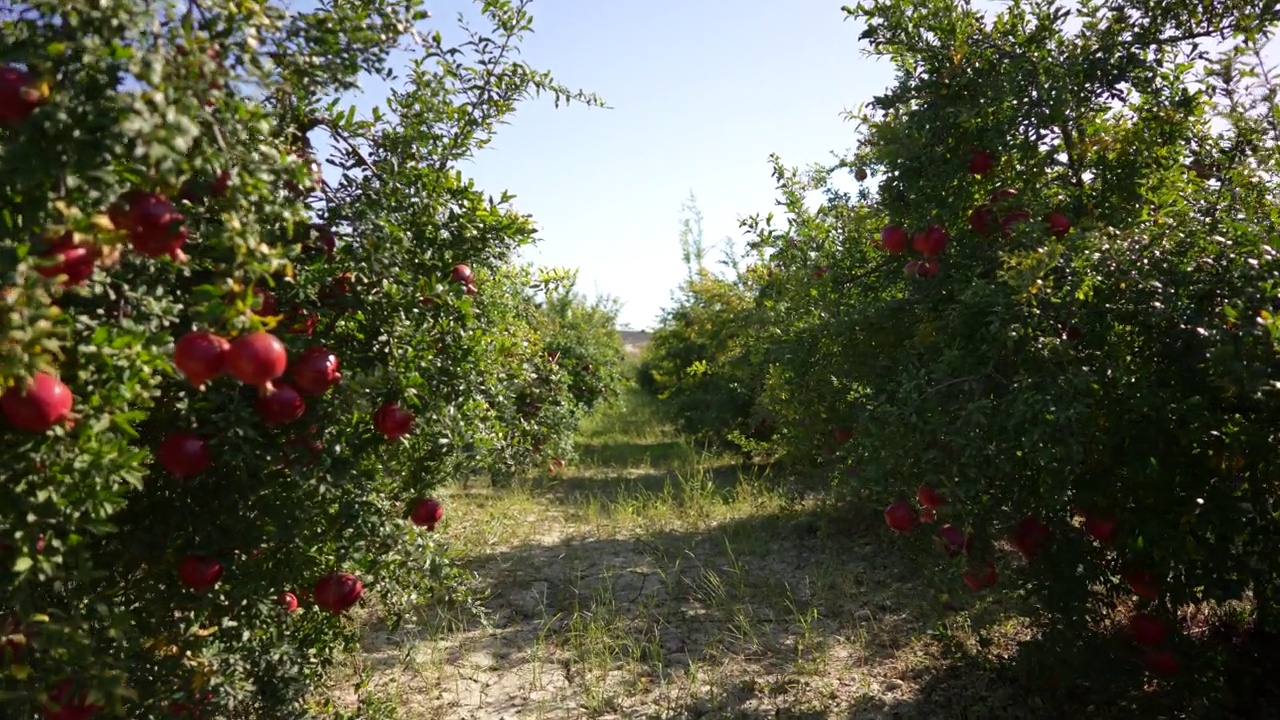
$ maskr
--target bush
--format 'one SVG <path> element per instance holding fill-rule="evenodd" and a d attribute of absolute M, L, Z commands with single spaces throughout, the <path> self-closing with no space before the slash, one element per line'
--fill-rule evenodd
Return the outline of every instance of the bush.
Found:
<path fill-rule="evenodd" d="M 393 619 L 449 581 L 450 569 L 432 549 L 438 506 L 423 502 L 437 483 L 452 476 L 510 470 L 510 383 L 531 381 L 527 357 L 507 353 L 512 337 L 540 347 L 535 307 L 506 278 L 515 250 L 533 241 L 533 224 L 502 200 L 491 200 L 454 170 L 524 98 L 538 91 L 591 102 L 503 53 L 529 28 L 525 2 L 484 2 L 492 38 L 454 50 L 427 36 L 406 85 L 369 121 L 338 105 L 362 73 L 388 77 L 387 58 L 427 15 L 417 3 L 363 1 L 292 13 L 273 3 L 190 3 L 31 2 L 3 13 L 0 84 L 0 377 L 3 381 L 0 488 L 0 612 L 5 616 L 0 714 L 16 718 L 177 717 L 296 718 L 311 716 L 303 702 L 355 628 L 340 615 L 364 597 Z M 327 136 L 341 179 L 332 185 L 319 176 L 311 135 Z M 576 416 L 539 416 L 533 431 L 565 437 Z M 554 402 L 579 401 L 556 385 Z"/>
<path fill-rule="evenodd" d="M 1273 506 L 1280 479 L 1270 466 L 1279 418 L 1274 394 L 1277 262 L 1269 244 L 1276 222 L 1275 88 L 1258 66 L 1259 45 L 1280 20 L 1276 6 L 1115 3 L 1069 10 L 1052 3 L 1014 4 L 989 21 L 963 3 L 939 1 L 917 6 L 875 1 L 849 11 L 864 21 L 873 52 L 894 60 L 899 80 L 857 116 L 863 131 L 859 151 L 833 166 L 800 173 L 777 168 L 787 227 L 747 220 L 772 277 L 757 292 L 769 331 L 746 334 L 768 380 L 760 406 L 778 418 L 777 448 L 791 464 L 812 465 L 828 451 L 841 461 L 830 471 L 841 491 L 890 508 L 885 519 L 950 557 L 938 590 L 1019 597 L 1043 631 L 1035 666 L 1064 678 L 1078 673 L 1097 683 L 1137 683 L 1139 673 L 1171 679 L 1197 703 L 1211 703 L 1232 669 L 1220 653 L 1185 632 L 1187 607 L 1247 599 L 1258 632 L 1275 633 L 1280 561 L 1273 551 L 1280 525 Z M 708 359 L 742 351 L 718 329 L 681 344 Z M 1228 39 L 1212 54 L 1196 45 L 1212 37 Z M 839 189 L 846 172 L 863 184 L 853 193 Z M 712 313 L 714 303 L 682 313 Z"/>

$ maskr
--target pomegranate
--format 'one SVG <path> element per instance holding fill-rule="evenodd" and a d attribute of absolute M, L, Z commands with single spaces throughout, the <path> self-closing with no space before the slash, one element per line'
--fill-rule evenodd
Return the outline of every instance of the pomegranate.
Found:
<path fill-rule="evenodd" d="M 299 309 L 293 313 L 293 323 L 286 328 L 286 333 L 296 335 L 310 335 L 314 333 L 318 318 L 314 313 L 304 309 Z"/>
<path fill-rule="evenodd" d="M 363 583 L 354 575 L 347 573 L 331 573 L 324 576 L 317 581 L 313 589 L 314 597 L 316 604 L 334 614 L 343 612 L 353 606 L 359 599 L 363 592 Z"/>
<path fill-rule="evenodd" d="M 451 271 L 451 280 L 457 283 L 470 284 L 474 277 L 472 269 L 467 264 L 456 264 Z"/>
<path fill-rule="evenodd" d="M 948 234 L 942 226 L 934 225 L 917 234 L 912 238 L 912 246 L 914 250 L 927 258 L 940 254 L 945 248 L 950 239 Z"/>
<path fill-rule="evenodd" d="M 961 530 L 949 524 L 945 524 L 937 530 L 936 536 L 944 552 L 950 557 L 958 557 L 961 553 L 970 554 L 972 547 L 972 538 Z"/>
<path fill-rule="evenodd" d="M 976 592 L 989 588 L 995 585 L 997 580 L 997 572 L 994 563 L 988 561 L 982 568 L 971 568 L 964 573 L 963 579 L 970 589 Z"/>
<path fill-rule="evenodd" d="M 22 390 L 16 385 L 7 390 L 0 398 L 0 412 L 8 423 L 17 430 L 38 434 L 46 432 L 55 425 L 69 420 L 74 398 L 67 386 L 51 375 L 38 371 Z"/>
<path fill-rule="evenodd" d="M 1149 600 L 1156 600 L 1159 595 L 1159 583 L 1153 575 L 1145 570 L 1135 569 L 1129 569 L 1122 574 L 1123 579 L 1129 584 L 1133 592 L 1140 597 Z"/>
<path fill-rule="evenodd" d="M 91 720 L 102 710 L 101 706 L 89 702 L 87 691 L 82 690 L 77 692 L 72 679 L 65 679 L 58 685 L 48 692 L 48 699 L 42 704 L 41 713 L 43 720 Z"/>
<path fill-rule="evenodd" d="M 920 272 L 921 262 L 917 260 L 911 260 L 906 263 L 903 270 L 905 276 L 910 277 L 920 277 Z"/>
<path fill-rule="evenodd" d="M 1044 549 L 1051 537 L 1050 529 L 1033 516 L 1027 516 L 1020 521 L 1016 527 L 1012 539 L 1012 544 L 1029 562 L 1034 560 Z"/>
<path fill-rule="evenodd" d="M 1085 531 L 1092 537 L 1104 544 L 1114 544 L 1117 534 L 1117 522 L 1115 518 L 1104 516 L 1089 516 L 1085 518 L 1084 527 Z"/>
<path fill-rule="evenodd" d="M 941 506 L 947 504 L 947 501 L 935 488 L 923 485 L 917 489 L 917 498 L 921 506 L 928 508 L 936 508 Z"/>
<path fill-rule="evenodd" d="M 193 432 L 185 431 L 178 431 L 168 434 L 163 438 L 156 451 L 157 460 L 172 476 L 183 478 L 198 475 L 207 470 L 212 465 L 212 456 L 206 440 Z"/>
<path fill-rule="evenodd" d="M 1181 673 L 1182 666 L 1178 659 L 1170 650 L 1150 650 L 1143 657 L 1143 664 L 1150 673 L 1157 676 L 1167 678 L 1175 677 Z"/>
<path fill-rule="evenodd" d="M 332 259 L 336 250 L 336 236 L 328 226 L 320 223 L 312 223 L 308 229 L 308 241 L 303 244 L 303 249 L 309 253 L 322 256 L 326 259 Z"/>
<path fill-rule="evenodd" d="M 997 206 L 1005 203 L 1018 197 L 1020 192 L 1016 189 L 1007 187 L 999 189 L 991 194 L 988 199 L 989 203 Z"/>
<path fill-rule="evenodd" d="M 1070 342 L 1075 342 L 1082 338 L 1083 334 L 1082 329 L 1077 326 L 1071 325 L 1066 328 L 1063 332 L 1063 338 Z"/>
<path fill-rule="evenodd" d="M 128 233 L 131 245 L 139 253 L 149 257 L 168 255 L 177 257 L 189 234 L 184 225 L 185 218 L 164 195 L 135 190 L 122 195 L 114 211 L 109 211 L 109 215 L 117 228 Z"/>
<path fill-rule="evenodd" d="M 997 218 L 995 212 L 989 204 L 983 204 L 973 210 L 968 217 L 969 228 L 975 233 L 981 236 L 989 236 L 993 231 L 994 227 L 997 223 Z"/>
<path fill-rule="evenodd" d="M 193 331 L 185 334 L 175 344 L 174 361 L 179 370 L 184 374 L 192 385 L 200 387 L 223 373 L 231 343 L 224 338 L 206 331 Z"/>
<path fill-rule="evenodd" d="M 279 315 L 278 303 L 274 293 L 268 290 L 260 288 L 255 288 L 254 291 L 255 298 L 253 314 L 262 317 Z"/>
<path fill-rule="evenodd" d="M 297 388 L 289 382 L 282 381 L 274 383 L 273 387 L 258 397 L 256 408 L 259 415 L 268 426 L 275 426 L 289 424 L 299 419 L 305 411 L 306 407 L 305 401 Z"/>
<path fill-rule="evenodd" d="M 209 589 L 219 581 L 223 574 L 223 567 L 216 559 L 203 555 L 188 555 L 180 562 L 178 570 L 179 580 L 185 585 L 198 591 L 203 591 Z"/>
<path fill-rule="evenodd" d="M 463 284 L 464 291 L 467 296 L 475 296 L 478 292 L 478 288 L 471 282 L 467 282 Z"/>
<path fill-rule="evenodd" d="M 829 270 L 827 267 L 820 266 L 812 269 L 812 275 L 814 279 L 819 280 L 823 278 L 828 274 Z"/>
<path fill-rule="evenodd" d="M 916 514 L 907 502 L 899 500 L 890 504 L 883 513 L 887 525 L 894 531 L 906 533 L 912 530 L 916 522 Z"/>
<path fill-rule="evenodd" d="M 430 530 L 434 530 L 435 526 L 442 518 L 443 510 L 440 502 L 433 498 L 417 498 L 411 505 L 410 519 L 416 526 L 423 526 Z"/>
<path fill-rule="evenodd" d="M 0 125 L 17 126 L 27 119 L 42 103 L 43 98 L 36 80 L 30 73 L 13 66 L 0 66 Z"/>
<path fill-rule="evenodd" d="M 851 440 L 853 433 L 850 428 L 840 427 L 833 430 L 833 436 L 837 442 L 843 444 L 848 442 Z"/>
<path fill-rule="evenodd" d="M 1168 626 L 1161 620 L 1147 613 L 1140 612 L 1133 615 L 1129 620 L 1128 626 L 1130 633 L 1137 644 L 1144 646 L 1157 646 L 1163 643 L 1169 632 Z"/>
<path fill-rule="evenodd" d="M 397 440 L 408 433 L 414 419 L 413 415 L 394 402 L 388 402 L 379 407 L 373 417 L 375 429 L 389 440 Z"/>
<path fill-rule="evenodd" d="M 931 257 L 920 262 L 917 268 L 917 273 L 919 277 L 926 278 L 931 278 L 936 277 L 940 270 L 940 262 L 935 258 Z"/>
<path fill-rule="evenodd" d="M 323 394 L 340 381 L 339 358 L 325 347 L 313 347 L 308 349 L 294 361 L 290 370 L 290 375 L 297 387 L 305 394 L 315 396 Z"/>
<path fill-rule="evenodd" d="M 272 334 L 262 331 L 258 331 L 241 336 L 232 342 L 226 356 L 226 371 L 244 384 L 264 387 L 284 374 L 288 360 L 286 348 L 280 340 Z"/>
<path fill-rule="evenodd" d="M 922 523 L 928 524 L 937 520 L 937 512 L 935 508 L 927 507 L 921 509 L 919 516 L 919 521 Z"/>
<path fill-rule="evenodd" d="M 984 150 L 979 149 L 974 151 L 971 156 L 968 163 L 968 169 L 971 174 L 979 176 L 987 175 L 995 166 L 995 159 L 991 154 Z"/>
<path fill-rule="evenodd" d="M 1000 221 L 1000 228 L 1002 236 L 1008 238 L 1016 231 L 1017 227 L 1030 221 L 1032 217 L 1026 211 L 1016 210 L 1003 217 Z"/>
<path fill-rule="evenodd" d="M 100 256 L 100 249 L 96 245 L 79 243 L 73 232 L 67 232 L 50 242 L 48 249 L 39 256 L 51 262 L 37 267 L 37 272 L 45 278 L 52 279 L 62 276 L 67 277 L 61 284 L 65 286 L 80 285 L 92 275 L 96 262 Z"/>
<path fill-rule="evenodd" d="M 878 246 L 889 252 L 895 254 L 905 252 L 908 240 L 908 235 L 906 230 L 900 226 L 896 225 L 887 225 L 881 230 Z"/>
<path fill-rule="evenodd" d="M 1071 231 L 1072 227 L 1072 221 L 1068 216 L 1061 212 L 1051 212 L 1045 216 L 1044 221 L 1049 227 L 1050 234 L 1056 237 L 1063 237 Z"/>
<path fill-rule="evenodd" d="M 297 610 L 299 606 L 298 598 L 291 592 L 283 592 L 279 598 L 279 602 L 286 612 L 293 612 Z"/>

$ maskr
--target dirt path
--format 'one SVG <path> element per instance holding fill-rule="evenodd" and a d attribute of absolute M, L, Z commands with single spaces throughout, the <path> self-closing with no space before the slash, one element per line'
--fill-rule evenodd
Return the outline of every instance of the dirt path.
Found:
<path fill-rule="evenodd" d="M 374 680 L 407 720 L 434 718 L 738 718 L 1025 717 L 1029 709 L 981 669 L 941 678 L 935 671 L 940 645 L 924 623 L 935 594 L 904 571 L 871 518 L 852 520 L 817 511 L 812 504 L 726 464 L 713 462 L 663 433 L 638 398 L 629 410 L 602 418 L 589 429 L 582 463 L 554 477 L 509 490 L 450 488 L 445 498 L 451 513 L 439 531 L 468 553 L 463 562 L 475 573 L 488 618 L 451 617 L 392 636 L 371 627 L 364 664 L 378 669 Z M 964 638 L 965 627 L 946 625 L 949 639 Z"/>

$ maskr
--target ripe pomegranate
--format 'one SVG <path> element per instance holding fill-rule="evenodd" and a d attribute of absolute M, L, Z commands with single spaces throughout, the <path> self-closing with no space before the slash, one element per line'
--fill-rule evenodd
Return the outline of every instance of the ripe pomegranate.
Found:
<path fill-rule="evenodd" d="M 302 416 L 306 409 L 306 405 L 301 393 L 293 384 L 286 381 L 272 383 L 272 387 L 258 397 L 256 405 L 256 409 L 259 415 L 268 426 L 279 426 L 294 422 Z"/>
<path fill-rule="evenodd" d="M 0 123 L 12 127 L 19 125 L 24 121 L 39 107 L 43 100 L 36 78 L 26 71 L 13 66 L 0 66 Z"/>
<path fill-rule="evenodd" d="M 279 315 L 278 302 L 274 294 L 269 290 L 261 288 L 254 288 L 255 299 L 253 303 L 253 314 L 262 317 Z"/>
<path fill-rule="evenodd" d="M 927 508 L 922 508 L 919 514 L 919 520 L 921 523 L 928 524 L 937 520 L 937 511 L 933 508 L 925 507 Z"/>
<path fill-rule="evenodd" d="M 855 169 L 854 175 L 855 179 L 859 182 L 865 181 L 868 177 L 868 172 L 864 167 L 859 167 Z"/>
<path fill-rule="evenodd" d="M 828 268 L 820 266 L 813 269 L 812 274 L 813 278 L 819 280 L 826 276 L 828 272 Z"/>
<path fill-rule="evenodd" d="M 1006 187 L 997 190 L 989 196 L 988 201 L 991 205 L 999 206 L 1018 197 L 1020 192 L 1013 188 Z"/>
<path fill-rule="evenodd" d="M 943 252 L 950 238 L 944 227 L 937 225 L 933 225 L 913 237 L 912 246 L 914 250 L 927 258 L 935 256 Z"/>
<path fill-rule="evenodd" d="M 179 199 L 194 205 L 202 204 L 206 199 L 219 199 L 225 197 L 229 189 L 231 175 L 229 171 L 224 170 L 212 179 L 192 177 L 183 182 L 178 194 Z"/>
<path fill-rule="evenodd" d="M 430 530 L 434 530 L 435 526 L 442 518 L 443 510 L 439 501 L 433 498 L 419 498 L 414 500 L 411 506 L 410 519 L 416 526 L 423 526 Z"/>
<path fill-rule="evenodd" d="M 321 299 L 327 304 L 340 300 L 351 293 L 353 277 L 352 273 L 342 273 L 327 285 L 321 292 Z"/>
<path fill-rule="evenodd" d="M 1068 216 L 1060 212 L 1054 211 L 1045 216 L 1044 221 L 1048 226 L 1051 234 L 1056 237 L 1063 237 L 1069 233 L 1072 228 L 1072 221 Z"/>
<path fill-rule="evenodd" d="M 292 592 L 283 592 L 279 598 L 279 602 L 286 612 L 293 612 L 297 610 L 299 606 L 298 598 Z"/>
<path fill-rule="evenodd" d="M 226 357 L 226 371 L 244 384 L 263 387 L 282 375 L 285 371 L 288 360 L 286 348 L 280 340 L 270 333 L 259 331 L 239 336 L 231 345 Z"/>
<path fill-rule="evenodd" d="M 1176 656 L 1169 650 L 1150 650 L 1144 655 L 1142 663 L 1151 674 L 1161 677 L 1170 678 L 1180 675 L 1182 667 Z"/>
<path fill-rule="evenodd" d="M 1066 328 L 1063 333 L 1064 340 L 1065 339 L 1072 342 L 1077 341 L 1084 335 L 1082 329 L 1076 326 L 1072 325 Z"/>
<path fill-rule="evenodd" d="M 8 389 L 0 397 L 0 413 L 11 426 L 20 431 L 38 434 L 44 433 L 55 425 L 68 421 L 73 406 L 74 398 L 67 386 L 51 375 L 38 371 L 23 389 L 16 385 Z"/>
<path fill-rule="evenodd" d="M 879 246 L 888 252 L 896 254 L 904 252 L 906 250 L 908 239 L 908 234 L 904 227 L 890 224 L 884 227 L 880 233 Z"/>
<path fill-rule="evenodd" d="M 920 262 L 917 267 L 917 275 L 922 278 L 931 278 L 936 277 L 940 270 L 940 262 L 935 258 L 931 257 Z"/>
<path fill-rule="evenodd" d="M 76 691 L 73 681 L 69 678 L 64 680 L 48 692 L 47 700 L 42 704 L 41 713 L 43 720 L 91 720 L 102 710 L 101 706 L 91 703 L 88 698 L 88 692 L 84 690 Z"/>
<path fill-rule="evenodd" d="M 304 309 L 298 309 L 293 314 L 293 323 L 286 328 L 286 333 L 294 335 L 310 335 L 314 333 L 318 318 L 314 313 Z"/>
<path fill-rule="evenodd" d="M 343 612 L 353 606 L 359 599 L 363 592 L 363 583 L 354 575 L 347 573 L 331 573 L 324 576 L 317 581 L 313 589 L 314 597 L 316 604 L 334 614 Z"/>
<path fill-rule="evenodd" d="M 1140 569 L 1130 569 L 1122 573 L 1122 577 L 1129 585 L 1134 593 L 1140 597 L 1149 600 L 1156 600 L 1159 595 L 1159 582 L 1151 573 Z"/>
<path fill-rule="evenodd" d="M 171 475 L 181 478 L 195 476 L 207 470 L 212 465 L 212 456 L 206 440 L 197 434 L 187 431 L 178 431 L 166 435 L 159 444 L 156 453 L 157 460 Z"/>
<path fill-rule="evenodd" d="M 959 529 L 949 524 L 945 524 L 937 530 L 936 536 L 943 551 L 950 557 L 958 557 L 961 553 L 968 554 L 972 551 L 972 538 Z"/>
<path fill-rule="evenodd" d="M 920 272 L 921 262 L 917 260 L 911 260 L 906 263 L 903 271 L 905 276 L 911 278 L 920 277 Z"/>
<path fill-rule="evenodd" d="M 472 270 L 467 264 L 457 264 L 451 270 L 451 280 L 457 283 L 468 284 L 475 278 Z"/>
<path fill-rule="evenodd" d="M 1029 562 L 1034 560 L 1044 549 L 1051 537 L 1050 529 L 1034 516 L 1027 516 L 1020 521 L 1016 527 L 1012 539 L 1012 544 Z"/>
<path fill-rule="evenodd" d="M 1003 217 L 1000 222 L 1001 233 L 1003 237 L 1008 238 L 1014 233 L 1018 226 L 1030 221 L 1032 217 L 1026 211 L 1016 210 Z"/>
<path fill-rule="evenodd" d="M 397 440 L 408 433 L 414 419 L 413 415 L 394 402 L 387 402 L 377 409 L 373 417 L 375 429 L 389 440 Z"/>
<path fill-rule="evenodd" d="M 327 259 L 332 259 L 336 251 L 336 237 L 332 230 L 326 225 L 321 223 L 314 223 L 309 226 L 309 240 L 302 245 L 304 250 L 314 255 L 319 255 Z"/>
<path fill-rule="evenodd" d="M 852 439 L 853 432 L 850 428 L 844 427 L 839 427 L 833 430 L 833 436 L 837 442 L 843 444 L 848 442 Z"/>
<path fill-rule="evenodd" d="M 468 282 L 463 285 L 465 294 L 468 296 L 473 296 L 478 293 L 478 289 L 472 282 Z"/>
<path fill-rule="evenodd" d="M 180 562 L 178 570 L 179 580 L 185 585 L 198 591 L 203 591 L 209 589 L 219 581 L 223 574 L 223 567 L 216 559 L 203 555 L 188 555 Z"/>
<path fill-rule="evenodd" d="M 193 386 L 200 387 L 223 373 L 231 343 L 224 338 L 206 331 L 193 331 L 185 334 L 175 343 L 174 356 L 175 364 Z"/>
<path fill-rule="evenodd" d="M 318 396 L 323 394 L 340 381 L 339 358 L 325 347 L 310 347 L 294 361 L 289 374 L 300 391 L 311 396 Z"/>
<path fill-rule="evenodd" d="M 1161 620 L 1147 613 L 1140 612 L 1133 615 L 1130 619 L 1128 625 L 1130 633 L 1137 644 L 1149 647 L 1161 645 L 1169 633 L 1169 627 Z"/>
<path fill-rule="evenodd" d="M 971 154 L 968 164 L 968 169 L 971 174 L 979 176 L 987 175 L 995 166 L 995 159 L 991 154 L 984 150 L 978 149 Z"/>
<path fill-rule="evenodd" d="M 81 284 L 91 276 L 101 252 L 97 245 L 79 243 L 73 232 L 67 232 L 50 242 L 48 248 L 39 257 L 54 262 L 36 267 L 37 272 L 45 278 L 52 279 L 62 276 L 67 277 L 61 284 L 65 286 L 72 286 Z"/>
<path fill-rule="evenodd" d="M 916 513 L 907 502 L 899 500 L 890 504 L 883 513 L 886 523 L 892 530 L 903 533 L 911 532 L 916 522 Z"/>
<path fill-rule="evenodd" d="M 975 592 L 994 586 L 997 580 L 997 573 L 995 565 L 991 562 L 987 562 L 982 568 L 971 568 L 964 573 L 963 578 L 964 582 Z"/>
<path fill-rule="evenodd" d="M 935 489 L 931 487 L 922 485 L 917 489 L 917 499 L 922 506 L 928 508 L 936 508 L 941 506 L 947 504 L 947 500 Z"/>
<path fill-rule="evenodd" d="M 988 204 L 984 204 L 972 210 L 968 218 L 969 228 L 975 233 L 981 236 L 987 236 L 991 235 L 997 222 L 997 217 L 992 207 Z"/>
<path fill-rule="evenodd" d="M 123 194 L 109 214 L 116 228 L 126 232 L 135 251 L 148 257 L 158 257 L 164 255 L 177 256 L 189 233 L 184 225 L 185 218 L 164 195 L 136 190 Z"/>
<path fill-rule="evenodd" d="M 1117 519 L 1106 516 L 1090 516 L 1085 518 L 1084 527 L 1085 531 L 1091 536 L 1103 544 L 1114 544 L 1117 534 Z"/>

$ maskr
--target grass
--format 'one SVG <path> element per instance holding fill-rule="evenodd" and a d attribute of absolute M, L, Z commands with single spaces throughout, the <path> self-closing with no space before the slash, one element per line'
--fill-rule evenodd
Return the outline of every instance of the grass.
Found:
<path fill-rule="evenodd" d="M 358 667 L 403 719 L 466 718 L 1055 718 L 1047 701 L 1023 690 L 985 659 L 1006 653 L 1023 631 L 1016 623 L 996 624 L 996 632 L 980 636 L 958 615 L 943 615 L 936 594 L 885 536 L 878 515 L 849 514 L 824 505 L 798 488 L 691 446 L 662 425 L 650 400 L 634 390 L 618 405 L 596 416 L 583 430 L 580 462 L 559 473 L 500 489 L 458 485 L 442 491 L 448 514 L 438 531 L 463 554 L 487 612 L 484 617 L 445 614 L 392 636 L 372 625 Z M 956 649 L 967 649 L 963 663 L 953 660 Z"/>

